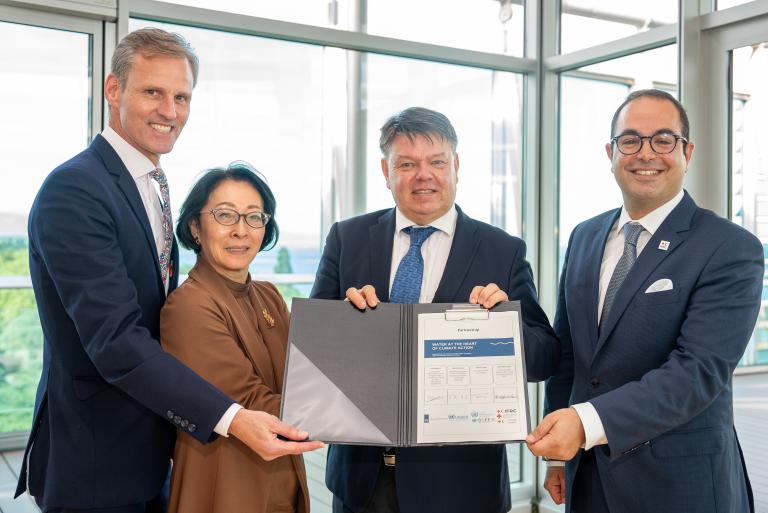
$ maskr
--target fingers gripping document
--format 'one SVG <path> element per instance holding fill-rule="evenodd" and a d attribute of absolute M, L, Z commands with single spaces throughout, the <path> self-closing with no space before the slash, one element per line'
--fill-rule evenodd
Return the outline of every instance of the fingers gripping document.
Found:
<path fill-rule="evenodd" d="M 525 371 L 520 341 L 519 316 L 517 311 L 494 312 L 455 309 L 444 314 L 419 314 L 418 320 L 417 439 L 417 443 L 444 443 L 448 442 L 517 440 L 524 439 L 528 432 Z"/>

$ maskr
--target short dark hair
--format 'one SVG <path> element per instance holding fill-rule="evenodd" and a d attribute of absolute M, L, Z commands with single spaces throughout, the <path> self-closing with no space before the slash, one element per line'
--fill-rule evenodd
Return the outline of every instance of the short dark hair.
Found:
<path fill-rule="evenodd" d="M 181 207 L 176 232 L 179 242 L 182 246 L 199 254 L 201 249 L 195 240 L 190 227 L 190 222 L 195 219 L 199 224 L 201 210 L 205 206 L 214 190 L 223 182 L 229 180 L 250 184 L 260 195 L 263 201 L 264 212 L 271 216 L 269 221 L 265 227 L 265 233 L 259 251 L 272 249 L 277 243 L 279 236 L 279 228 L 275 219 L 276 201 L 272 192 L 265 179 L 260 172 L 244 161 L 237 161 L 232 163 L 228 167 L 213 168 L 205 171 L 193 186 Z"/>
<path fill-rule="evenodd" d="M 616 127 L 619 114 L 628 104 L 640 98 L 651 98 L 663 101 L 669 101 L 674 105 L 679 115 L 681 126 L 681 135 L 687 140 L 689 140 L 690 126 L 689 119 L 686 111 L 682 104 L 673 96 L 669 93 L 665 91 L 657 89 L 645 89 L 635 91 L 628 95 L 623 102 L 614 113 L 611 124 L 611 138 L 615 136 Z"/>
<path fill-rule="evenodd" d="M 179 58 L 185 58 L 189 63 L 193 77 L 193 88 L 197 82 L 199 66 L 199 60 L 189 42 L 180 34 L 172 33 L 156 28 L 143 28 L 130 33 L 120 41 L 114 51 L 111 62 L 112 73 L 117 77 L 121 90 L 125 90 L 129 72 L 133 64 L 136 53 L 147 58 L 159 56 Z"/>
<path fill-rule="evenodd" d="M 458 142 L 457 136 L 453 126 L 447 117 L 441 113 L 421 107 L 410 107 L 390 117 L 381 128 L 379 145 L 384 157 L 388 158 L 392 143 L 396 136 L 404 134 L 413 142 L 414 136 L 419 135 L 432 142 L 432 137 L 436 135 L 450 144 L 452 150 L 455 154 Z"/>

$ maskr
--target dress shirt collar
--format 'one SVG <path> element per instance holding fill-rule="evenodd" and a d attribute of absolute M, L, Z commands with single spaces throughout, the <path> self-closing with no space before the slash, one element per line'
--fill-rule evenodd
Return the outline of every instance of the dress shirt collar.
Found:
<path fill-rule="evenodd" d="M 433 227 L 451 236 L 455 230 L 457 218 L 457 213 L 455 203 L 444 215 L 430 223 L 427 225 Z M 398 207 L 396 207 L 396 229 L 395 234 L 400 233 L 403 229 L 417 224 L 406 217 Z"/>
<path fill-rule="evenodd" d="M 122 137 L 108 125 L 101 134 L 113 148 L 133 178 L 137 180 L 157 168 L 152 161 L 122 138 Z"/>
<path fill-rule="evenodd" d="M 683 189 L 677 195 L 666 203 L 639 219 L 635 220 L 631 219 L 624 206 L 622 207 L 620 216 L 617 223 L 614 228 L 616 235 L 621 231 L 626 223 L 633 221 L 641 225 L 652 236 L 672 211 L 680 202 L 684 196 Z"/>

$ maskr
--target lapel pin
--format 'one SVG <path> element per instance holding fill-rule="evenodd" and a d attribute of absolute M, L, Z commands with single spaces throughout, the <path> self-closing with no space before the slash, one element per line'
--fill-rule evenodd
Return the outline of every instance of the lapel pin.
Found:
<path fill-rule="evenodd" d="M 669 241 L 663 240 L 661 241 L 660 242 L 658 248 L 660 250 L 667 251 L 669 247 L 670 243 Z"/>
<path fill-rule="evenodd" d="M 266 308 L 262 309 L 262 314 L 269 327 L 271 328 L 275 326 L 275 320 Z"/>

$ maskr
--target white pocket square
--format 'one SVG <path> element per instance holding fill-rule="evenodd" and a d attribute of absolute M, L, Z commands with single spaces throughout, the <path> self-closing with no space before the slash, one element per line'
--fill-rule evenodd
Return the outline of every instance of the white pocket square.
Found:
<path fill-rule="evenodd" d="M 645 291 L 646 294 L 650 293 L 654 293 L 663 291 L 672 290 L 674 285 L 670 279 L 664 278 L 665 279 L 660 279 L 655 282 L 648 287 Z"/>

